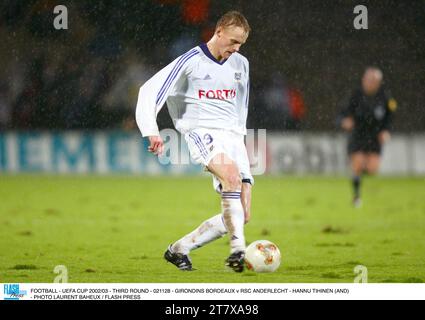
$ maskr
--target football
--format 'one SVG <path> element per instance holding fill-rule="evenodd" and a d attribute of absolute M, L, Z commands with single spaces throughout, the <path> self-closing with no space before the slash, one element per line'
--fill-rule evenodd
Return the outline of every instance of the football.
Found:
<path fill-rule="evenodd" d="M 247 247 L 245 257 L 245 262 L 248 270 L 260 273 L 272 272 L 276 271 L 279 267 L 281 262 L 281 254 L 279 248 L 273 243 L 267 240 L 258 240 L 253 242 Z"/>

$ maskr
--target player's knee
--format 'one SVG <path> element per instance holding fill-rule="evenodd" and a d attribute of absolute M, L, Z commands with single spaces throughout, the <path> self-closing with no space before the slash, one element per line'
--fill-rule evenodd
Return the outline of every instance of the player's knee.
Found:
<path fill-rule="evenodd" d="M 370 175 L 376 175 L 378 172 L 378 168 L 376 167 L 368 167 L 366 170 L 367 174 Z"/>
<path fill-rule="evenodd" d="M 379 168 L 379 164 L 371 164 L 366 167 L 366 171 L 368 175 L 374 175 L 378 173 Z"/>
<path fill-rule="evenodd" d="M 242 181 L 240 176 L 239 174 L 235 172 L 231 172 L 224 178 L 223 185 L 223 191 L 234 191 L 241 190 L 242 185 Z"/>

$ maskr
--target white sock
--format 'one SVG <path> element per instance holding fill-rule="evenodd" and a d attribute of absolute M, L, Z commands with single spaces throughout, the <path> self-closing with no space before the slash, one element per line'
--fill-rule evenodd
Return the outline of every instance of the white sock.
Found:
<path fill-rule="evenodd" d="M 224 223 L 229 234 L 230 241 L 231 253 L 239 251 L 245 251 L 244 223 L 244 212 L 240 197 L 242 192 L 238 191 L 236 192 L 222 192 L 222 207 L 223 217 Z"/>
<path fill-rule="evenodd" d="M 193 231 L 174 243 L 171 248 L 172 251 L 178 253 L 187 254 L 193 250 L 201 247 L 208 243 L 213 241 L 224 236 L 227 232 L 223 220 L 223 214 L 219 214 L 205 221 L 197 228 Z"/>

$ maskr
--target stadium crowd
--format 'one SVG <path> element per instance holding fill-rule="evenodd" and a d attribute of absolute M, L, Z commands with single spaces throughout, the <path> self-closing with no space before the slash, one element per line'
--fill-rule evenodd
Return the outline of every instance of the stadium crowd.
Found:
<path fill-rule="evenodd" d="M 425 91 L 416 89 L 422 87 L 425 62 L 425 23 L 422 18 L 423 6 L 419 0 L 407 3 L 390 0 L 369 4 L 369 9 L 374 18 L 369 31 L 355 30 L 352 25 L 353 8 L 350 2 L 335 6 L 330 10 L 317 1 L 303 0 L 294 5 L 289 2 L 262 2 L 246 6 L 246 1 L 176 0 L 159 0 L 100 2 L 67 0 L 62 2 L 68 9 L 69 30 L 55 30 L 53 26 L 55 0 L 29 0 L 25 1 L 3 0 L 0 6 L 0 129 L 134 128 L 134 113 L 138 89 L 149 76 L 176 57 L 209 38 L 214 27 L 211 23 L 225 11 L 236 9 L 242 11 L 252 23 L 250 39 L 241 51 L 249 58 L 251 69 L 251 88 L 248 124 L 251 128 L 283 129 L 294 128 L 314 131 L 335 130 L 335 119 L 353 87 L 360 85 L 359 80 L 366 66 L 373 65 L 380 67 L 385 75 L 384 83 L 401 104 L 394 126 L 397 131 L 410 132 L 424 131 L 423 102 L 425 98 Z M 172 125 L 165 109 L 159 115 L 160 126 L 167 127 Z M 393 15 L 398 10 L 406 14 Z"/>
<path fill-rule="evenodd" d="M 134 111 L 139 87 L 162 65 L 209 38 L 214 30 L 208 19 L 211 6 L 208 0 L 197 1 L 147 1 L 139 3 L 111 4 L 107 6 L 100 3 L 94 6 L 87 2 L 72 5 L 68 7 L 70 17 L 68 30 L 55 30 L 52 25 L 54 1 L 31 1 L 26 2 L 6 1 L 1 4 L 0 35 L 4 44 L 0 50 L 1 61 L 0 96 L 0 129 L 75 129 L 134 128 Z M 288 85 L 283 75 L 277 73 L 267 82 L 253 87 L 251 106 L 260 112 L 251 112 L 250 125 L 254 127 L 260 123 L 270 129 L 299 129 L 305 112 L 304 102 L 298 90 Z M 172 126 L 165 107 L 158 118 L 163 127 Z M 144 12 L 142 22 L 137 12 Z M 161 30 L 156 29 L 160 24 Z"/>

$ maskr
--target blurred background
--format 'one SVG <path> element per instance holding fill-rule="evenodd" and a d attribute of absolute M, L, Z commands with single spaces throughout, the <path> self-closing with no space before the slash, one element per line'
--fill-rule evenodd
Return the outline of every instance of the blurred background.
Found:
<path fill-rule="evenodd" d="M 137 130 L 134 115 L 139 87 L 157 71 L 181 54 L 211 37 L 218 18 L 227 10 L 239 10 L 245 14 L 252 28 L 248 42 L 240 52 L 250 59 L 252 87 L 248 128 L 264 128 L 271 132 L 268 147 L 268 172 L 291 172 L 338 173 L 346 171 L 345 136 L 337 127 L 336 120 L 339 112 L 347 103 L 350 93 L 358 86 L 365 67 L 374 64 L 383 70 L 385 87 L 389 89 L 399 105 L 394 121 L 394 138 L 385 151 L 382 171 L 391 174 L 425 174 L 425 111 L 425 1 L 404 2 L 389 0 L 361 2 L 368 7 L 369 30 L 355 30 L 353 26 L 355 1 L 271 1 L 261 0 L 251 3 L 243 1 L 179 0 L 104 1 L 4 0 L 0 7 L 0 172 L 34 171 L 61 172 L 135 172 L 148 173 L 166 170 L 185 170 L 189 172 L 195 169 L 164 169 L 150 162 L 156 161 L 145 154 L 145 144 Z M 53 27 L 54 7 L 60 4 L 67 6 L 69 30 L 57 30 Z M 173 127 L 167 109 L 163 108 L 159 116 L 160 128 Z"/>

